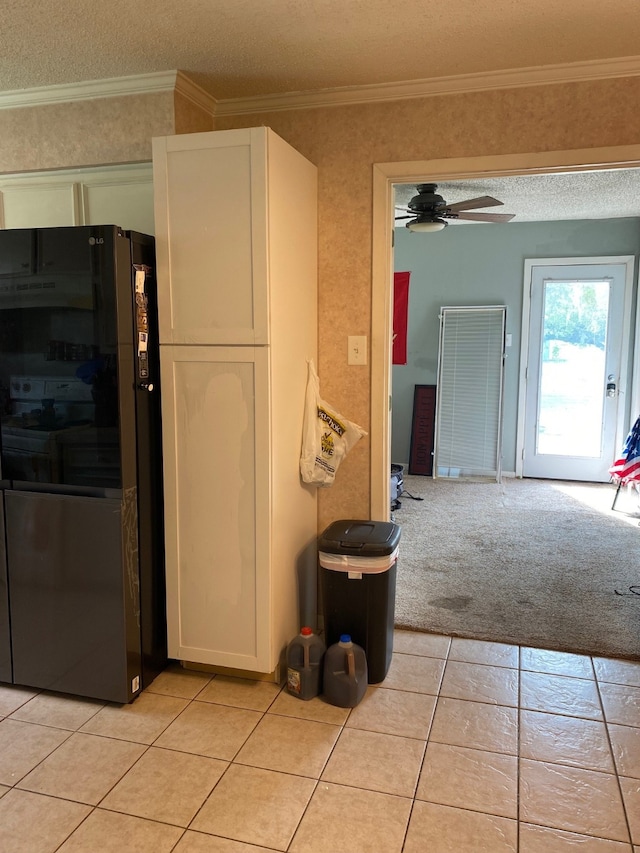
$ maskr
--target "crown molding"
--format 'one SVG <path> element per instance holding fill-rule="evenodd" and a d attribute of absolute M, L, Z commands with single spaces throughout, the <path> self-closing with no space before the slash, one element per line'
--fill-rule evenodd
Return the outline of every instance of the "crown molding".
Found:
<path fill-rule="evenodd" d="M 182 71 L 176 72 L 175 91 L 193 103 L 213 116 L 216 112 L 217 106 L 217 100 L 210 94 L 201 87 L 196 84 L 187 76 Z"/>
<path fill-rule="evenodd" d="M 345 105 L 351 105 L 481 91 L 571 82 L 600 80 L 622 77 L 640 76 L 640 55 L 606 60 L 560 64 L 478 74 L 470 74 L 357 87 L 347 87 L 246 98 L 218 100 L 215 110 L 216 116 L 229 116 L 254 113 Z"/>
<path fill-rule="evenodd" d="M 175 91 L 212 115 L 227 116 L 328 106 L 351 105 L 529 86 L 640 76 L 640 56 L 613 59 L 552 65 L 479 74 L 469 74 L 402 82 L 295 92 L 254 97 L 218 100 L 195 83 L 184 73 L 176 70 L 74 83 L 0 92 L 0 109 L 37 106 L 91 99 Z"/>
<path fill-rule="evenodd" d="M 202 104 L 204 92 L 180 72 L 174 70 L 115 78 L 108 78 L 71 84 L 64 84 L 10 91 L 0 92 L 0 109 L 38 106 L 91 99 L 153 93 L 178 91 L 196 103 Z"/>

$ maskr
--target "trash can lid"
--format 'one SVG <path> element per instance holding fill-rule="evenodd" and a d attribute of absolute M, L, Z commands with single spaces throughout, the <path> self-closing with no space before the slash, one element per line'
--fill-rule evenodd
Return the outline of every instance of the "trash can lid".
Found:
<path fill-rule="evenodd" d="M 400 526 L 392 522 L 347 519 L 334 522 L 326 528 L 320 537 L 318 544 L 319 550 L 327 553 L 366 556 L 381 556 L 393 553 L 399 544 L 401 530 Z"/>

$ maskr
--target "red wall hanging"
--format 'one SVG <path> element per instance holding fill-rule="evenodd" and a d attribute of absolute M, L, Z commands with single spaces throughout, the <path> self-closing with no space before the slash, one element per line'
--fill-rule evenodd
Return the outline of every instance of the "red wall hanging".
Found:
<path fill-rule="evenodd" d="M 395 272 L 394 277 L 393 329 L 393 347 L 392 364 L 397 365 L 407 365 L 407 328 L 410 272 Z"/>

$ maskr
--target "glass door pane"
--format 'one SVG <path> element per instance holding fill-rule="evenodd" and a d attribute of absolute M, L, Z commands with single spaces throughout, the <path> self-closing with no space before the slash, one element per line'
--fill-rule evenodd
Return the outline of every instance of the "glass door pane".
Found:
<path fill-rule="evenodd" d="M 544 303 L 540 373 L 540 389 L 537 428 L 537 453 L 542 454 L 600 458 L 602 446 L 603 411 L 605 388 L 605 364 L 607 329 L 610 295 L 610 281 L 546 281 L 544 289 Z"/>

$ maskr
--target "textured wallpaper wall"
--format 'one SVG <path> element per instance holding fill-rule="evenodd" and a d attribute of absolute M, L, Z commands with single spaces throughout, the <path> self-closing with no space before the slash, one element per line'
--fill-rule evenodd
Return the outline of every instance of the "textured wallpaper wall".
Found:
<path fill-rule="evenodd" d="M 175 92 L 174 97 L 174 106 L 175 112 L 174 117 L 175 133 L 182 133 L 203 132 L 210 131 L 214 129 L 213 117 L 203 109 L 195 104 L 179 92 Z"/>
<path fill-rule="evenodd" d="M 141 95 L 134 95 L 0 110 L 0 173 L 44 170 L 151 160 L 151 137 L 175 133 L 174 95 L 170 92 Z"/>
<path fill-rule="evenodd" d="M 370 426 L 370 378 L 368 368 L 347 366 L 347 335 L 371 334 L 371 290 L 372 165 L 378 163 L 569 150 L 638 144 L 640 140 L 640 77 L 405 100 L 398 102 L 266 113 L 216 121 L 216 129 L 267 124 L 318 166 L 319 174 L 319 371 L 323 396 L 367 430 Z M 334 486 L 320 494 L 319 530 L 335 518 L 368 517 L 370 485 L 370 439 L 364 439 L 356 446 L 339 471 Z"/>
<path fill-rule="evenodd" d="M 271 112 L 216 120 L 215 128 L 268 125 L 313 162 L 319 169 L 319 367 L 323 396 L 348 417 L 370 430 L 370 367 L 347 365 L 347 335 L 371 335 L 372 165 L 376 163 L 608 147 L 640 143 L 640 77 L 422 98 L 386 103 Z M 126 97 L 2 111 L 0 130 L 0 173 L 150 159 L 151 136 L 206 129 L 207 119 L 168 94 Z M 319 528 L 340 517 L 368 517 L 370 488 L 370 442 L 363 438 L 342 465 L 335 486 L 321 492 Z M 291 199 L 291 215 L 296 216 L 295 198 Z"/>

